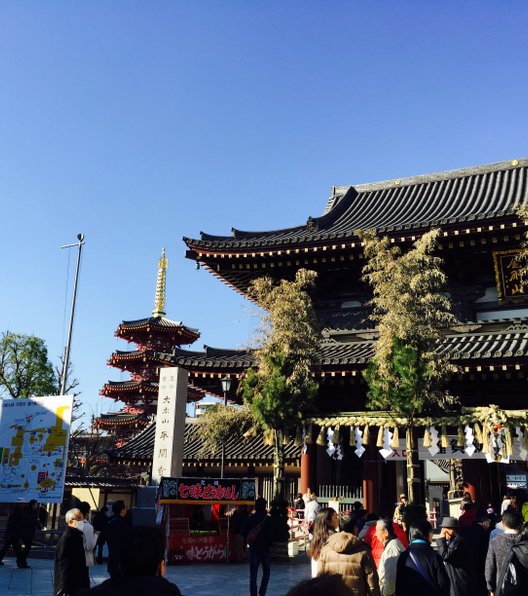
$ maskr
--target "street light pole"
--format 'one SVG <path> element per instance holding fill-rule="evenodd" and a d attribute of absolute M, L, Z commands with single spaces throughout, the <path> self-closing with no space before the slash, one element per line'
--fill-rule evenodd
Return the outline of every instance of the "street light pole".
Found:
<path fill-rule="evenodd" d="M 231 380 L 228 376 L 221 379 L 221 381 L 224 399 L 224 408 L 228 407 L 227 406 L 227 395 L 230 389 L 231 385 Z M 222 443 L 221 458 L 221 463 L 220 478 L 224 478 L 225 454 L 225 439 Z"/>
<path fill-rule="evenodd" d="M 77 243 L 61 246 L 61 248 L 69 248 L 77 246 L 78 251 L 72 302 L 70 316 L 67 341 L 64 353 L 63 365 L 60 382 L 60 395 L 64 395 L 66 390 L 70 353 L 73 324 L 76 302 L 77 290 L 80 265 L 82 248 L 84 244 L 84 235 L 81 233 L 77 235 L 78 242 Z"/>

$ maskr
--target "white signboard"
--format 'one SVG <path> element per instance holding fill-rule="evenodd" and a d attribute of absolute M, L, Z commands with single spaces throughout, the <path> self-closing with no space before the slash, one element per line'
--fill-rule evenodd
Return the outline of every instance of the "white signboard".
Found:
<path fill-rule="evenodd" d="M 178 477 L 182 475 L 183 450 L 188 380 L 188 372 L 178 367 L 161 368 L 160 374 L 153 459 L 152 482 L 157 485 L 163 476 Z"/>
<path fill-rule="evenodd" d="M 446 460 L 454 459 L 471 460 L 489 460 L 481 450 L 481 445 L 473 442 L 471 450 L 467 446 L 461 447 L 457 446 L 457 436 L 450 435 L 448 438 L 448 446 L 445 448 L 440 447 L 440 444 L 431 448 L 425 448 L 423 445 L 423 438 L 418 439 L 419 460 L 426 460 L 441 459 Z M 405 439 L 400 439 L 398 449 L 394 449 L 387 445 L 379 451 L 386 461 L 400 461 L 406 459 L 406 448 Z M 518 440 L 513 442 L 513 453 L 512 460 L 524 460 Z M 500 463 L 509 463 L 510 460 L 502 459 Z"/>
<path fill-rule="evenodd" d="M 32 498 L 44 503 L 62 503 L 67 461 L 67 455 L 73 400 L 73 396 L 49 396 L 49 397 L 6 399 L 0 400 L 0 502 L 29 502 Z"/>

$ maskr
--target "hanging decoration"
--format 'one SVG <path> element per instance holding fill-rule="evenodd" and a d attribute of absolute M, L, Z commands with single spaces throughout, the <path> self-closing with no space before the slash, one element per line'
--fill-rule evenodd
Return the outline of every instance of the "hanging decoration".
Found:
<path fill-rule="evenodd" d="M 448 447 L 448 444 L 447 429 L 445 424 L 441 426 L 441 440 L 440 438 L 441 447 L 445 449 Z"/>
<path fill-rule="evenodd" d="M 354 436 L 356 445 L 355 454 L 359 457 L 361 457 L 365 451 L 365 449 L 363 446 L 363 437 L 361 436 L 365 433 L 358 427 L 355 427 L 354 432 Z"/>
<path fill-rule="evenodd" d="M 457 437 L 457 441 L 456 446 L 459 448 L 464 448 L 465 444 L 465 439 L 464 430 L 461 424 L 458 427 Z"/>
<path fill-rule="evenodd" d="M 392 438 L 390 446 L 393 449 L 399 449 L 399 432 L 398 427 L 395 427 L 394 429 Z"/>
<path fill-rule="evenodd" d="M 308 445 L 312 443 L 312 433 L 313 429 L 312 428 L 312 424 L 309 424 L 305 432 L 303 428 L 304 434 L 304 441 L 306 445 Z"/>
<path fill-rule="evenodd" d="M 328 456 L 334 459 L 341 460 L 343 457 L 341 449 L 339 444 L 334 444 L 334 436 L 335 432 L 330 426 L 327 430 L 326 438 L 327 440 L 327 447 L 326 452 Z"/>
<path fill-rule="evenodd" d="M 428 449 L 429 453 L 434 457 L 439 453 L 440 449 L 438 445 L 439 440 L 439 436 L 438 432 L 435 427 L 431 426 L 429 429 L 430 439 L 431 446 Z"/>
<path fill-rule="evenodd" d="M 467 423 L 464 429 L 465 443 L 466 444 L 465 451 L 467 455 L 471 456 L 475 453 L 476 449 L 474 442 L 475 437 L 474 432 L 470 425 Z"/>
<path fill-rule="evenodd" d="M 320 431 L 317 438 L 316 443 L 317 445 L 325 447 L 324 446 L 326 445 L 325 440 L 325 428 L 323 427 L 321 427 Z"/>
<path fill-rule="evenodd" d="M 294 441 L 294 445 L 297 447 L 301 447 L 303 444 L 303 437 L 302 435 L 301 428 L 297 426 L 295 439 Z"/>
<path fill-rule="evenodd" d="M 463 407 L 457 412 L 447 412 L 443 415 L 413 418 L 412 424 L 415 429 L 423 429 L 421 447 L 428 451 L 428 456 L 434 457 L 446 449 L 446 456 L 457 458 L 456 452 L 464 451 L 464 457 L 471 457 L 478 453 L 480 458 L 487 454 L 487 460 L 505 463 L 513 457 L 528 460 L 528 410 L 504 410 L 495 405 L 484 407 Z M 352 450 L 363 449 L 369 442 L 371 432 L 378 432 L 374 435 L 376 447 L 381 450 L 389 457 L 392 450 L 399 448 L 400 438 L 410 422 L 407 418 L 398 416 L 389 412 L 360 412 L 341 416 L 315 417 L 305 419 L 304 423 L 307 427 L 312 424 L 317 425 L 322 430 L 317 437 L 317 444 L 327 448 L 327 429 L 333 429 L 331 443 L 337 451 L 343 436 L 343 428 L 349 429 L 348 441 Z M 307 430 L 304 434 L 303 450 L 310 441 L 312 433 Z M 358 444 L 357 430 L 361 430 L 361 443 Z M 391 437 L 387 445 L 387 436 Z"/>
<path fill-rule="evenodd" d="M 431 438 L 430 427 L 426 427 L 424 431 L 423 446 L 427 449 L 431 447 Z"/>
<path fill-rule="evenodd" d="M 384 442 L 384 428 L 382 425 L 379 427 L 378 434 L 376 443 L 376 447 L 381 448 L 383 448 Z"/>
<path fill-rule="evenodd" d="M 311 443 L 311 437 L 309 437 L 309 435 L 305 426 L 303 426 L 302 431 L 302 450 L 301 448 L 302 453 L 306 454 L 308 450 L 308 444 Z M 311 425 L 310 424 L 309 429 L 311 429 Z"/>
<path fill-rule="evenodd" d="M 393 450 L 391 446 L 391 442 L 393 434 L 388 428 L 385 428 L 383 435 L 383 448 L 379 451 L 383 458 L 386 459 L 393 454 Z"/>

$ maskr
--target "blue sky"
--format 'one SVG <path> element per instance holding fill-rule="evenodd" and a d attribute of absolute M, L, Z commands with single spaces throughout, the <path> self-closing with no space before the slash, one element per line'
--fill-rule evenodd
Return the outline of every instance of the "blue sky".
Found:
<path fill-rule="evenodd" d="M 200 231 L 229 235 L 232 226 L 244 230 L 274 229 L 299 224 L 322 213 L 332 186 L 376 181 L 528 156 L 528 81 L 526 74 L 528 3 L 520 1 L 331 1 L 99 1 L 81 2 L 0 0 L 0 149 L 1 253 L 0 330 L 39 335 L 45 340 L 55 363 L 65 343 L 76 253 L 58 249 L 82 232 L 86 235 L 71 356 L 88 413 L 118 409 L 112 400 L 97 397 L 103 382 L 128 378 L 105 364 L 112 351 L 127 347 L 112 336 L 120 320 L 147 317 L 153 308 L 157 261 L 164 245 L 168 255 L 167 316 L 201 330 L 202 336 L 195 346 L 241 347 L 253 329 L 252 306 L 185 257 L 182 236 L 198 237 Z"/>

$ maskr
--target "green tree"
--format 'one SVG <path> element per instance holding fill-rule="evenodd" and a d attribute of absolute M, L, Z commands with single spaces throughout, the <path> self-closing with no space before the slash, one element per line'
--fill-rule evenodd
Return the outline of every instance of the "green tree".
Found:
<path fill-rule="evenodd" d="M 57 384 L 53 367 L 48 358 L 48 352 L 44 341 L 38 337 L 8 332 L 4 332 L 0 340 L 0 397 L 23 398 L 23 397 L 53 395 L 57 393 Z"/>
<path fill-rule="evenodd" d="M 407 419 L 406 436 L 408 496 L 411 502 L 422 502 L 420 471 L 416 435 L 413 420 L 419 415 L 436 413 L 454 404 L 455 400 L 442 388 L 452 372 L 457 369 L 437 350 L 447 328 L 458 322 L 451 311 L 451 301 L 444 292 L 446 277 L 442 269 L 443 260 L 434 254 L 440 230 L 431 230 L 416 241 L 411 249 L 404 253 L 387 238 L 378 238 L 375 231 L 359 232 L 364 244 L 364 255 L 367 261 L 363 269 L 363 279 L 369 283 L 373 291 L 371 318 L 376 322 L 379 335 L 374 348 L 374 355 L 365 375 L 368 385 L 367 408 L 384 410 Z"/>
<path fill-rule="evenodd" d="M 274 450 L 273 478 L 275 500 L 284 500 L 284 441 L 289 432 L 293 432 L 300 425 L 307 407 L 317 393 L 318 385 L 314 378 L 314 371 L 320 337 L 309 291 L 315 284 L 316 272 L 300 269 L 297 273 L 294 281 L 281 280 L 276 286 L 268 276 L 253 281 L 250 288 L 251 295 L 266 312 L 263 316 L 259 347 L 254 351 L 255 367 L 246 372 L 241 383 L 241 390 L 244 401 L 250 406 L 257 425 L 271 440 Z"/>
<path fill-rule="evenodd" d="M 201 446 L 197 456 L 202 457 L 216 453 L 232 436 L 242 440 L 245 433 L 253 428 L 254 424 L 252 413 L 248 407 L 237 408 L 229 406 L 224 408 L 222 404 L 216 404 L 207 409 L 205 413 L 199 418 L 198 425 L 198 433 L 200 438 Z"/>

